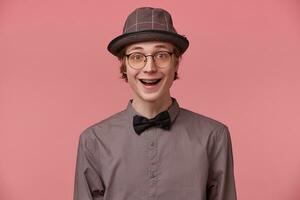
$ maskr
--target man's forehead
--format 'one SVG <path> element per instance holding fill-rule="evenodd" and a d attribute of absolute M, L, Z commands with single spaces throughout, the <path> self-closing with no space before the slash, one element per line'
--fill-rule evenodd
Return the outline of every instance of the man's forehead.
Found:
<path fill-rule="evenodd" d="M 173 45 L 172 44 L 167 42 L 152 41 L 150 42 L 141 42 L 129 45 L 126 49 L 127 51 L 134 50 L 146 50 L 150 49 L 149 50 L 153 49 L 166 48 L 166 49 L 173 48 Z"/>

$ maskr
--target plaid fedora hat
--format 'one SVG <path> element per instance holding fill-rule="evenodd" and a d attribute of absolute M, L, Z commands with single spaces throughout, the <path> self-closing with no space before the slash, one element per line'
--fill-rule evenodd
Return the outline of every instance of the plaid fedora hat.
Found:
<path fill-rule="evenodd" d="M 178 34 L 173 25 L 172 18 L 170 14 L 165 10 L 158 8 L 145 7 L 141 7 L 134 10 L 127 18 L 123 28 L 123 34 L 117 37 L 110 42 L 107 48 L 113 55 L 118 56 L 118 53 L 127 45 L 139 42 L 152 41 L 160 41 L 169 42 L 174 45 L 179 49 L 181 54 L 185 52 L 189 45 L 189 41 L 185 36 Z"/>

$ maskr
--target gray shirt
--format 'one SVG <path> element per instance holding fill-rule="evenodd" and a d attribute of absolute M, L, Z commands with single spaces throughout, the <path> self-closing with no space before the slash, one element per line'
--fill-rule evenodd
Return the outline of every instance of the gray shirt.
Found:
<path fill-rule="evenodd" d="M 133 115 L 140 115 L 134 110 L 130 100 L 126 109 L 88 128 L 80 135 L 77 158 L 74 194 L 74 200 L 194 200 L 236 200 L 232 150 L 230 134 L 226 125 L 215 120 L 180 107 L 175 98 L 168 110 L 172 125 L 170 131 L 154 127 L 149 128 L 140 135 L 136 134 L 133 128 Z"/>

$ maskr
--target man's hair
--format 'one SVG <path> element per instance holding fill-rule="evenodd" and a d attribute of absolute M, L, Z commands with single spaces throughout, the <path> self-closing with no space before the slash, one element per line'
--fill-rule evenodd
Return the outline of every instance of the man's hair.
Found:
<path fill-rule="evenodd" d="M 125 80 L 127 83 L 128 79 L 127 76 L 125 72 L 126 72 L 126 63 L 125 55 L 126 47 L 119 52 L 119 53 L 117 57 L 120 62 L 120 70 L 121 76 L 120 78 Z M 178 48 L 176 47 L 175 46 L 173 50 L 175 61 L 175 66 L 179 65 L 180 60 L 182 56 L 182 54 Z M 175 72 L 174 80 L 175 80 L 179 79 L 178 74 L 179 73 Z"/>

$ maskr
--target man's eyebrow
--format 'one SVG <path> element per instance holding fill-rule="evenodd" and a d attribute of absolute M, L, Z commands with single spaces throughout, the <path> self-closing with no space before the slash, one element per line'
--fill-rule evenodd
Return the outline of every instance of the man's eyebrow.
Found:
<path fill-rule="evenodd" d="M 156 45 L 155 48 L 164 48 L 169 49 L 169 47 L 165 45 Z"/>
<path fill-rule="evenodd" d="M 130 48 L 129 51 L 136 50 L 143 50 L 143 48 L 138 46 L 136 47 Z"/>
<path fill-rule="evenodd" d="M 157 44 L 159 45 L 155 45 L 154 48 L 157 49 L 162 48 L 166 49 L 170 49 L 170 47 L 166 45 L 162 44 Z M 134 46 L 136 47 L 130 48 L 127 50 L 130 52 L 136 50 L 144 50 L 144 48 L 139 46 Z"/>

